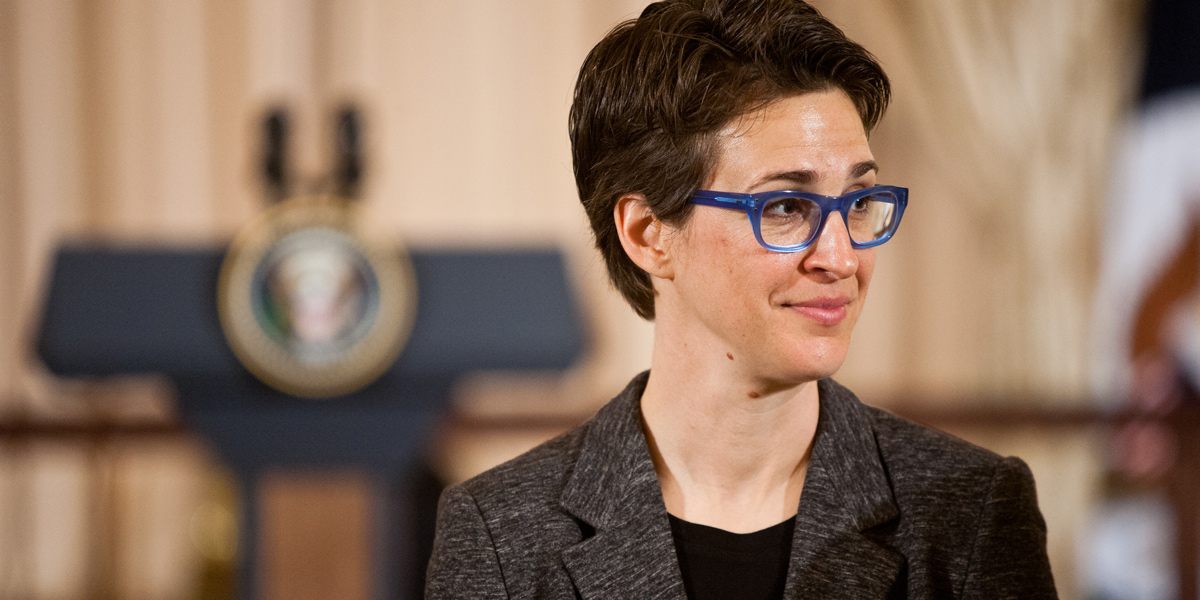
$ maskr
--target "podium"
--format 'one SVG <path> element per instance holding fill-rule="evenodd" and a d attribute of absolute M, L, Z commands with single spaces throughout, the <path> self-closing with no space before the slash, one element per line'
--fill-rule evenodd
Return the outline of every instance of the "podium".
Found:
<path fill-rule="evenodd" d="M 412 508 L 404 505 L 406 474 L 420 458 L 431 426 L 446 406 L 453 383 L 465 373 L 483 370 L 561 370 L 573 364 L 583 351 L 586 336 L 561 255 L 554 250 L 482 251 L 440 251 L 413 249 L 409 252 L 417 282 L 417 312 L 410 339 L 395 363 L 375 382 L 351 395 L 319 400 L 292 397 L 262 384 L 243 368 L 226 343 L 217 315 L 217 280 L 225 249 L 186 250 L 70 245 L 57 251 L 36 349 L 52 373 L 69 378 L 158 373 L 167 376 L 176 385 L 183 424 L 202 436 L 236 475 L 242 491 L 238 570 L 238 597 L 259 598 L 258 500 L 255 482 L 264 471 L 357 468 L 369 473 L 375 483 L 370 598 L 407 598 L 420 585 L 402 565 L 413 563 L 417 528 Z"/>

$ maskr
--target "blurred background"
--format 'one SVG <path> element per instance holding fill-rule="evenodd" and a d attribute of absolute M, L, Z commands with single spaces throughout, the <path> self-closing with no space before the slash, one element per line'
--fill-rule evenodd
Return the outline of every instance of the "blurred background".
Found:
<path fill-rule="evenodd" d="M 574 190 L 566 125 L 574 78 L 587 51 L 615 24 L 642 11 L 639 0 L 0 0 L 0 599 L 178 599 L 256 597 L 289 599 L 415 597 L 436 493 L 583 421 L 649 364 L 652 332 L 608 286 Z M 873 289 L 840 379 L 864 400 L 1028 462 L 1036 478 L 1054 572 L 1062 598 L 1196 598 L 1199 481 L 1194 376 L 1200 366 L 1200 238 L 1195 207 L 1200 200 L 1199 8 L 1183 0 L 987 0 L 822 0 L 814 4 L 880 59 L 894 84 L 895 102 L 871 141 L 885 182 L 911 188 L 911 204 L 897 238 L 879 250 Z M 267 110 L 286 106 L 291 118 L 291 164 L 298 181 L 316 181 L 329 169 L 334 111 L 351 104 L 362 116 L 363 173 L 360 203 L 372 226 L 415 250 L 501 252 L 530 249 L 561 253 L 588 345 L 569 370 L 472 373 L 460 378 L 421 441 L 416 480 L 395 503 L 410 520 L 394 565 L 376 556 L 377 476 L 364 468 L 280 468 L 241 478 L 180 410 L 178 389 L 164 376 L 55 377 L 36 352 L 55 253 L 63 244 L 186 249 L 223 247 L 269 203 L 261 172 L 261 124 Z M 405 572 L 381 588 L 381 571 Z M 247 517 L 254 522 L 252 549 L 246 549 Z"/>

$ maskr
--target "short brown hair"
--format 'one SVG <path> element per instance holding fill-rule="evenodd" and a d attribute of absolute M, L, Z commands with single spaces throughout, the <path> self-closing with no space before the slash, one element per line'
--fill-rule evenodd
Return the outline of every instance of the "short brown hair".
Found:
<path fill-rule="evenodd" d="M 633 263 L 622 249 L 612 214 L 619 197 L 633 192 L 644 195 L 652 212 L 663 222 L 681 227 L 691 212 L 687 201 L 714 166 L 717 156 L 716 133 L 735 118 L 787 95 L 838 88 L 851 98 L 868 132 L 879 122 L 890 98 L 889 80 L 873 56 L 802 0 L 675 0 L 652 3 L 638 18 L 619 24 L 594 47 L 583 63 L 577 82 L 569 122 L 576 185 L 611 280 L 641 318 L 654 319 L 654 292 L 648 275 Z"/>

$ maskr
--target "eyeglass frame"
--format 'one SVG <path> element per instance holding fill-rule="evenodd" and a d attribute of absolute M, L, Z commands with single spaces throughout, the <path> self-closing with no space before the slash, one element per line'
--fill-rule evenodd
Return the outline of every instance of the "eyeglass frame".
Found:
<path fill-rule="evenodd" d="M 739 193 L 698 190 L 688 200 L 692 204 L 739 210 L 743 210 L 749 217 L 756 240 L 764 249 L 781 253 L 793 253 L 805 250 L 819 238 L 829 215 L 835 210 L 841 214 L 844 223 L 848 223 L 848 212 L 855 202 L 861 198 L 881 193 L 891 194 L 895 199 L 896 211 L 892 224 L 880 238 L 867 242 L 858 242 L 849 237 L 852 248 L 860 249 L 878 246 L 889 240 L 897 230 L 907 204 L 908 188 L 895 186 L 873 186 L 835 197 L 790 190 L 784 190 L 753 193 Z M 769 244 L 761 236 L 761 218 L 763 210 L 771 201 L 784 197 L 803 198 L 817 204 L 821 211 L 819 222 L 808 239 L 796 245 L 784 246 Z"/>

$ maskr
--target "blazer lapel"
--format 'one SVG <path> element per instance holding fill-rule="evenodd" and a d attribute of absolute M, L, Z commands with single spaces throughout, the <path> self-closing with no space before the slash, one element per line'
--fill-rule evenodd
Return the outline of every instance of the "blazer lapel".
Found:
<path fill-rule="evenodd" d="M 790 563 L 784 598 L 816 597 L 885 598 L 893 587 L 904 564 L 904 556 L 875 540 L 899 514 L 874 437 L 873 431 L 861 405 L 851 392 L 828 379 L 819 382 L 820 412 L 817 434 L 798 511 Z"/>
<path fill-rule="evenodd" d="M 562 494 L 561 505 L 570 513 L 594 529 L 595 534 L 563 552 L 564 565 L 583 600 L 606 598 L 644 598 L 685 600 L 686 596 L 667 515 L 641 423 L 640 398 L 648 374 L 644 373 L 633 380 L 616 401 L 605 406 L 593 420 L 585 437 L 575 469 Z"/>
<path fill-rule="evenodd" d="M 686 594 L 677 562 L 669 525 L 661 526 L 645 518 L 636 518 L 602 531 L 598 531 L 596 535 L 564 551 L 563 560 L 582 600 L 621 598 L 635 598 L 685 600 Z"/>

